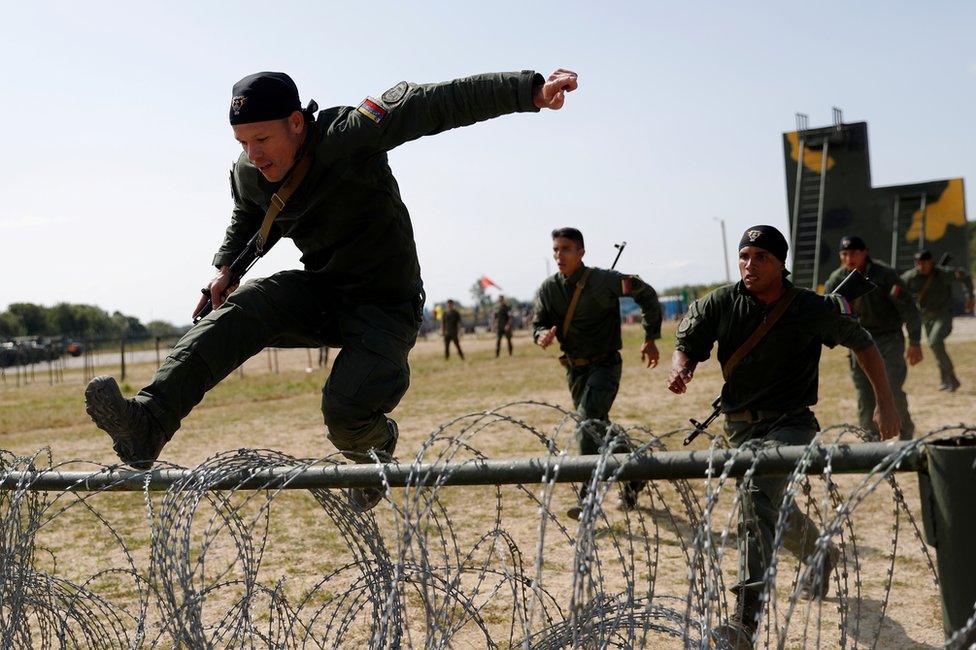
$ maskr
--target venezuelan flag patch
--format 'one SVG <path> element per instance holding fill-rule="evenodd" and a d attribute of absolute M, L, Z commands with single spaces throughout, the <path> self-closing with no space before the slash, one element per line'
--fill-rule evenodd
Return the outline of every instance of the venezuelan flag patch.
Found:
<path fill-rule="evenodd" d="M 388 112 L 378 101 L 368 96 L 357 108 L 359 112 L 377 124 L 381 122 Z"/>

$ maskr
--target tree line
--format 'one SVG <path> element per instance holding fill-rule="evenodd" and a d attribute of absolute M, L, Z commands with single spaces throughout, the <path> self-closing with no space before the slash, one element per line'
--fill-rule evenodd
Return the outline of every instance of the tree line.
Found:
<path fill-rule="evenodd" d="M 96 306 L 83 304 L 59 303 L 51 307 L 26 302 L 10 304 L 6 310 L 0 313 L 0 339 L 8 339 L 20 336 L 61 336 L 80 339 L 118 339 L 123 337 L 135 339 L 155 337 L 169 337 L 181 334 L 184 330 L 166 321 L 156 320 L 143 324 L 138 318 L 116 311 L 111 314 Z"/>

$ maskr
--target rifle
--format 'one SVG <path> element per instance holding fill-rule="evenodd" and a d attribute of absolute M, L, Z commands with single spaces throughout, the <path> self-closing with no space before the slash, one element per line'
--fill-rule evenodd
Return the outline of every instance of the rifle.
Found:
<path fill-rule="evenodd" d="M 270 247 L 259 250 L 258 242 L 261 234 L 259 229 L 251 238 L 245 247 L 229 267 L 230 271 L 228 288 L 237 285 L 245 274 Z M 205 304 L 193 318 L 192 323 L 196 324 L 213 310 L 213 306 L 209 287 L 205 287 L 200 290 L 207 298 Z"/>
<path fill-rule="evenodd" d="M 610 268 L 612 271 L 615 267 L 624 249 L 628 243 L 625 241 L 619 244 L 614 244 L 614 247 L 618 249 L 616 256 Z"/>
<path fill-rule="evenodd" d="M 840 297 L 849 303 L 873 291 L 878 286 L 854 269 L 828 296 Z M 692 418 L 689 421 L 695 429 L 683 440 L 683 445 L 687 446 L 711 424 L 721 413 L 721 394 L 712 403 L 713 410 L 703 423 Z"/>

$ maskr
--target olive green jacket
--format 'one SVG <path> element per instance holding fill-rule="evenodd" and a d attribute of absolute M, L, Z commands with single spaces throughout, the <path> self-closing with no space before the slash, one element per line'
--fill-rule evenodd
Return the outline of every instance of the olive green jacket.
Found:
<path fill-rule="evenodd" d="M 641 308 L 643 313 L 642 323 L 647 341 L 660 338 L 662 317 L 660 304 L 653 288 L 636 276 L 622 274 L 616 271 L 593 268 L 582 292 L 568 334 L 562 331 L 563 323 L 577 283 L 588 268 L 582 265 L 568 279 L 558 272 L 544 281 L 537 293 L 534 310 L 533 333 L 536 340 L 543 332 L 557 326 L 556 335 L 563 351 L 571 357 L 590 358 L 617 351 L 622 347 L 619 298 L 630 295 Z"/>
<path fill-rule="evenodd" d="M 952 291 L 955 280 L 955 275 L 952 271 L 938 267 L 934 267 L 931 276 L 925 276 L 917 268 L 904 272 L 901 277 L 912 297 L 918 304 L 922 312 L 922 318 L 926 320 L 951 316 L 952 296 Z"/>
<path fill-rule="evenodd" d="M 910 345 L 919 345 L 921 336 L 921 321 L 919 311 L 914 300 L 906 288 L 901 276 L 893 268 L 869 258 L 864 275 L 876 284 L 878 288 L 852 302 L 852 309 L 860 324 L 875 337 L 901 332 L 902 324 L 906 327 Z M 830 293 L 846 278 L 850 271 L 845 267 L 840 267 L 831 274 L 825 285 L 825 293 Z"/>
<path fill-rule="evenodd" d="M 840 313 L 835 301 L 806 289 L 799 290 L 785 312 L 764 337 L 735 367 L 722 389 L 722 410 L 727 413 L 747 410 L 788 411 L 817 404 L 818 398 L 819 364 L 822 346 L 833 347 L 839 344 L 856 351 L 874 345 L 870 334 L 851 318 Z M 716 289 L 692 304 L 677 329 L 675 347 L 697 363 L 709 358 L 713 344 L 718 342 L 717 359 L 723 366 L 760 325 L 776 304 L 764 308 L 741 282 Z M 784 278 L 784 284 L 788 289 L 792 284 Z"/>
<path fill-rule="evenodd" d="M 291 238 L 301 252 L 304 269 L 323 274 L 342 300 L 359 303 L 409 300 L 420 288 L 420 271 L 410 217 L 388 163 L 386 151 L 408 141 L 518 111 L 537 111 L 532 98 L 534 84 L 542 84 L 542 77 L 531 71 L 480 75 L 437 84 L 420 85 L 403 82 L 358 107 L 342 106 L 321 110 L 311 126 L 306 146 L 313 147 L 314 157 L 310 170 L 275 222 L 269 245 L 282 236 Z M 282 183 L 268 183 L 243 153 L 230 172 L 234 206 L 231 223 L 212 263 L 218 267 L 230 264 L 259 227 L 274 192 Z"/>

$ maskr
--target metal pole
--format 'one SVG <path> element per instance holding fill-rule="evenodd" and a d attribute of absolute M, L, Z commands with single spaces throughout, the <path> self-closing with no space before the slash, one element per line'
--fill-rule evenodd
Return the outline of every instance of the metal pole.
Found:
<path fill-rule="evenodd" d="M 891 268 L 897 268 L 897 255 L 899 232 L 899 219 L 900 199 L 899 195 L 896 195 L 894 201 L 892 224 L 891 252 L 890 263 Z"/>
<path fill-rule="evenodd" d="M 920 230 L 918 240 L 918 252 L 925 250 L 925 233 L 927 216 L 926 203 L 926 196 L 923 192 L 920 199 L 920 207 L 921 217 Z"/>
<path fill-rule="evenodd" d="M 243 471 L 225 477 L 209 485 L 208 489 L 308 489 L 383 486 L 383 475 L 390 487 L 445 485 L 480 485 L 533 484 L 551 480 L 559 483 L 588 481 L 601 462 L 601 456 L 549 457 L 500 460 L 473 460 L 457 463 L 412 465 L 402 464 L 321 465 L 302 469 L 274 468 L 257 471 Z M 618 480 L 665 480 L 705 478 L 709 468 L 716 475 L 722 472 L 726 462 L 734 457 L 729 473 L 733 477 L 743 476 L 755 463 L 755 475 L 783 475 L 792 473 L 808 451 L 806 446 L 783 446 L 759 451 L 718 450 L 711 455 L 706 451 L 679 451 L 659 452 L 629 459 L 627 454 L 614 454 L 607 459 L 600 479 L 607 479 L 616 473 Z M 149 490 L 164 490 L 191 476 L 191 470 L 161 469 L 148 472 L 124 471 L 80 472 L 74 471 L 8 472 L 0 476 L 0 489 L 61 490 L 106 490 L 141 491 L 149 473 Z M 910 441 L 891 443 L 866 443 L 819 448 L 814 452 L 804 472 L 808 474 L 823 473 L 829 456 L 832 474 L 863 473 L 873 469 L 886 460 L 893 460 Z M 893 471 L 917 471 L 924 466 L 922 454 L 915 450 L 905 456 Z"/>
<path fill-rule="evenodd" d="M 725 271 L 727 284 L 731 284 L 731 274 L 730 270 L 728 253 L 725 224 L 724 219 L 712 218 L 719 222 L 721 227 L 722 241 L 722 247 L 724 258 Z"/>
<path fill-rule="evenodd" d="M 794 191 L 793 220 L 791 231 L 791 245 L 790 250 L 793 251 L 792 260 L 792 272 L 796 274 L 796 269 L 797 259 L 796 254 L 800 198 L 802 179 L 803 163 L 803 159 L 805 147 L 805 139 L 801 128 L 806 126 L 805 114 L 796 113 L 798 145 L 797 170 Z"/>

